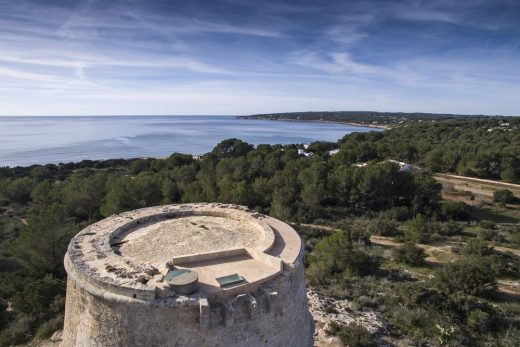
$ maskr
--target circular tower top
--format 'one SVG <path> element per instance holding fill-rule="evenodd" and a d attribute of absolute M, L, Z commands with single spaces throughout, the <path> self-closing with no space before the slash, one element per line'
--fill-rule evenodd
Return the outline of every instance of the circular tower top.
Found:
<path fill-rule="evenodd" d="M 116 298 L 121 296 L 142 301 L 155 301 L 167 298 L 199 299 L 206 298 L 211 302 L 255 291 L 262 285 L 274 280 L 285 270 L 298 266 L 303 254 L 301 239 L 290 226 L 276 219 L 251 211 L 241 206 L 212 203 L 208 204 L 189 204 L 161 206 L 141 209 L 112 216 L 87 227 L 71 240 L 65 259 L 67 273 L 92 294 Z"/>

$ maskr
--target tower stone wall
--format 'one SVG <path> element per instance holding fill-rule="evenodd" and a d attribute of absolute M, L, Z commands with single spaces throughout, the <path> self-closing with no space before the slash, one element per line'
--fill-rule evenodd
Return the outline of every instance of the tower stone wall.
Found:
<path fill-rule="evenodd" d="M 191 204 L 162 206 L 134 211 L 108 218 L 85 229 L 72 240 L 65 258 L 65 265 L 68 275 L 65 319 L 62 346 L 94 347 L 139 346 L 295 346 L 312 346 L 313 328 L 312 318 L 308 310 L 303 270 L 303 248 L 300 238 L 290 226 L 275 219 L 252 212 L 240 206 L 215 204 Z M 125 253 L 122 245 L 128 241 L 128 249 L 139 241 L 132 233 L 140 233 L 153 239 L 155 230 L 139 229 L 164 221 L 193 215 L 210 217 L 205 223 L 212 222 L 211 217 L 219 218 L 215 231 L 225 234 L 226 218 L 243 223 L 255 224 L 258 220 L 258 234 L 243 251 L 230 241 L 232 249 L 177 256 L 166 259 L 159 257 L 148 263 L 140 263 L 141 258 L 132 258 Z M 171 264 L 199 271 L 200 290 L 190 295 L 180 295 L 170 290 L 162 278 Z M 243 282 L 224 288 L 214 285 L 211 275 L 227 270 L 238 271 L 244 278 Z M 197 228 L 194 232 L 209 233 L 213 230 L 205 225 Z M 190 227 L 198 223 L 198 219 L 180 220 Z M 237 223 L 228 224 L 236 229 Z"/>

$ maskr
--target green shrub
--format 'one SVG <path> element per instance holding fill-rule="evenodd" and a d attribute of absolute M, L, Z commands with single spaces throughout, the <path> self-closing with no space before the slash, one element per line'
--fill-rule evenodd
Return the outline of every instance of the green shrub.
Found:
<path fill-rule="evenodd" d="M 354 323 L 345 326 L 340 330 L 338 334 L 340 339 L 344 346 L 353 347 L 376 347 L 377 345 L 376 340 L 368 330 L 362 326 Z"/>
<path fill-rule="evenodd" d="M 479 224 L 481 228 L 488 229 L 492 229 L 492 230 L 496 229 L 496 224 L 494 222 L 487 220 L 481 220 Z"/>
<path fill-rule="evenodd" d="M 399 230 L 397 229 L 399 225 L 397 222 L 390 219 L 382 218 L 378 218 L 370 221 L 367 227 L 367 232 L 372 235 L 390 236 L 394 236 L 399 235 Z"/>
<path fill-rule="evenodd" d="M 380 263 L 378 258 L 370 254 L 357 244 L 353 244 L 350 232 L 338 231 L 333 234 L 324 238 L 317 243 L 314 250 L 308 257 L 309 266 L 307 275 L 311 282 L 315 284 L 321 284 L 322 281 L 326 282 L 334 279 L 344 273 L 360 275 L 367 275 L 375 272 L 379 266 Z"/>
<path fill-rule="evenodd" d="M 439 232 L 440 235 L 445 236 L 450 236 L 459 235 L 463 232 L 463 228 L 460 223 L 458 223 L 454 221 L 447 221 L 449 222 L 442 223 Z"/>
<path fill-rule="evenodd" d="M 323 311 L 328 314 L 338 313 L 337 312 L 336 308 L 330 305 L 328 305 L 324 307 Z"/>
<path fill-rule="evenodd" d="M 146 159 L 134 159 L 128 166 L 128 170 L 131 175 L 136 175 L 143 171 L 145 171 L 149 169 L 149 161 Z"/>
<path fill-rule="evenodd" d="M 27 177 L 3 181 L 0 187 L 0 195 L 1 195 L 9 199 L 13 202 L 16 202 L 20 204 L 27 204 L 30 200 L 30 195 L 32 190 L 36 184 L 36 181 Z"/>
<path fill-rule="evenodd" d="M 423 264 L 426 257 L 425 251 L 421 248 L 416 246 L 413 242 L 407 242 L 407 243 L 399 247 L 394 250 L 394 258 L 396 261 L 404 263 L 410 265 L 415 266 Z"/>
<path fill-rule="evenodd" d="M 8 306 L 7 303 L 2 300 L 0 300 L 0 330 L 1 330 L 6 326 L 9 321 L 11 317 L 9 316 L 11 316 L 7 310 Z"/>
<path fill-rule="evenodd" d="M 513 194 L 510 190 L 504 189 L 498 189 L 500 190 L 496 190 L 493 194 L 493 200 L 495 203 L 504 204 L 509 204 L 514 202 L 515 198 Z"/>
<path fill-rule="evenodd" d="M 306 259 L 308 259 L 310 263 L 305 273 L 306 277 L 309 279 L 310 284 L 319 286 L 324 285 L 333 279 L 331 271 L 331 267 L 329 263 L 323 260 L 309 260 L 311 258 L 307 257 Z"/>
<path fill-rule="evenodd" d="M 496 253 L 488 257 L 490 262 L 498 274 L 502 277 L 507 277 L 513 279 L 520 279 L 520 257 L 519 257 L 512 253 L 508 253 L 496 252 Z"/>
<path fill-rule="evenodd" d="M 49 274 L 44 277 L 28 284 L 24 289 L 24 290 L 16 294 L 13 298 L 12 304 L 15 311 L 40 316 L 48 315 L 51 311 L 50 308 L 57 299 L 63 296 L 65 290 L 63 281 L 55 278 Z"/>
<path fill-rule="evenodd" d="M 9 324 L 6 328 L 0 331 L 0 347 L 4 347 L 16 345 L 20 344 L 26 341 L 28 337 L 31 333 L 31 327 L 34 323 L 34 319 L 29 316 L 22 315 L 14 321 Z"/>
<path fill-rule="evenodd" d="M 497 273 L 492 264 L 488 259 L 481 257 L 465 257 L 455 262 L 446 264 L 436 272 L 435 279 L 437 287 L 442 291 L 450 293 L 455 293 L 460 292 L 465 294 L 478 295 L 489 289 L 494 289 L 496 285 L 496 279 Z"/>
<path fill-rule="evenodd" d="M 330 321 L 332 322 L 329 322 L 325 330 L 326 335 L 329 336 L 337 336 L 338 334 L 341 330 L 342 326 L 335 321 Z"/>
<path fill-rule="evenodd" d="M 446 222 L 439 222 L 430 220 L 426 223 L 426 227 L 423 231 L 423 237 L 424 241 L 434 241 L 437 239 L 442 239 L 442 237 L 449 237 L 459 235 L 463 232 L 463 228 L 460 223 L 451 220 Z"/>
<path fill-rule="evenodd" d="M 359 249 L 353 249 L 350 254 L 350 255 L 345 261 L 346 269 L 348 273 L 359 275 L 367 275 L 375 273 L 379 267 L 380 263 L 378 257 L 374 256 L 363 250 Z"/>
<path fill-rule="evenodd" d="M 384 216 L 389 219 L 395 220 L 401 222 L 407 220 L 410 216 L 410 209 L 404 206 L 399 206 L 401 207 L 394 207 L 385 211 Z"/>
<path fill-rule="evenodd" d="M 492 229 L 480 229 L 478 233 L 479 234 L 479 238 L 486 241 L 496 240 L 498 237 L 498 233 L 496 230 Z"/>
<path fill-rule="evenodd" d="M 520 245 L 520 228 L 518 229 L 510 232 L 510 239 L 511 243 L 518 245 Z"/>
<path fill-rule="evenodd" d="M 63 321 L 64 317 L 63 314 L 59 314 L 59 315 L 41 324 L 36 332 L 35 337 L 36 340 L 40 340 L 48 338 L 55 332 L 59 330 L 63 327 Z"/>
<path fill-rule="evenodd" d="M 516 170 L 512 167 L 507 167 L 503 169 L 502 169 L 500 173 L 500 176 L 503 180 L 514 183 L 517 183 L 519 178 Z"/>
<path fill-rule="evenodd" d="M 479 309 L 475 309 L 468 314 L 467 320 L 467 324 L 470 329 L 475 331 L 482 332 L 487 331 L 490 327 L 493 322 L 493 320 L 490 314 Z"/>
<path fill-rule="evenodd" d="M 405 232 L 405 240 L 420 243 L 424 242 L 428 240 L 428 226 L 427 221 L 421 214 L 417 214 L 415 218 L 410 221 Z"/>
<path fill-rule="evenodd" d="M 468 220 L 470 217 L 471 210 L 469 206 L 462 202 L 447 200 L 449 201 L 443 201 L 441 205 L 440 213 L 441 217 L 445 220 Z"/>
<path fill-rule="evenodd" d="M 479 239 L 472 239 L 474 240 L 469 240 L 466 245 L 462 248 L 461 252 L 463 255 L 474 256 L 485 256 L 489 255 L 493 253 L 493 247 L 488 246 L 485 242 Z"/>
<path fill-rule="evenodd" d="M 365 231 L 365 230 L 357 228 L 352 228 L 346 232 L 348 233 L 351 241 L 354 246 L 370 246 L 371 244 L 370 238 L 370 234 Z"/>

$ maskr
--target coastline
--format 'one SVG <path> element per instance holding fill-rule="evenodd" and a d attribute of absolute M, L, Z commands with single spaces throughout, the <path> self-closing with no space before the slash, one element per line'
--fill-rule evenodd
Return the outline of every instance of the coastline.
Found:
<path fill-rule="evenodd" d="M 245 116 L 236 116 L 237 119 L 247 119 L 276 121 L 299 122 L 327 123 L 341 124 L 359 127 L 372 128 L 377 129 L 388 130 L 393 127 L 386 125 L 380 125 L 368 124 L 348 122 L 336 121 L 329 120 L 307 119 L 298 119 L 276 118 L 265 117 Z"/>
<path fill-rule="evenodd" d="M 156 116 L 139 116 L 125 118 L 99 116 L 58 118 L 54 117 L 27 118 L 15 117 L 10 118 L 8 123 L 0 123 L 0 137 L 6 140 L 0 150 L 0 166 L 21 167 L 39 165 L 80 162 L 84 160 L 107 160 L 117 158 L 156 157 L 168 156 L 174 152 L 196 155 L 200 155 L 209 152 L 221 141 L 232 138 L 239 138 L 251 144 L 277 144 L 310 143 L 316 141 L 336 142 L 349 132 L 369 132 L 371 128 L 357 128 L 346 126 L 332 126 L 325 123 L 290 123 L 266 121 L 256 122 L 244 121 L 233 114 L 228 116 L 201 116 L 196 118 L 185 116 L 174 117 Z M 79 136 L 71 135 L 81 130 Z M 26 140 L 28 135 L 31 139 L 30 143 Z M 45 131 L 41 131 L 41 126 L 45 126 Z"/>

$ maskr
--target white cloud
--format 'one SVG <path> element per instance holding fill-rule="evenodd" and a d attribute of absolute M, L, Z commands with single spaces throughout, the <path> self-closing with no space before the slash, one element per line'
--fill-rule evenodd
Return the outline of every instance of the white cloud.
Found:
<path fill-rule="evenodd" d="M 352 77 L 367 74 L 372 74 L 382 70 L 377 67 L 355 61 L 348 52 L 335 52 L 311 51 L 305 50 L 303 51 L 294 52 L 290 59 L 290 63 L 303 66 L 307 68 L 320 70 L 330 74 L 341 74 L 348 75 Z"/>
<path fill-rule="evenodd" d="M 80 65 L 76 67 L 75 71 L 75 75 L 78 79 L 83 80 L 85 79 L 85 74 L 84 67 Z"/>
<path fill-rule="evenodd" d="M 19 79 L 34 81 L 41 82 L 54 83 L 58 84 L 59 83 L 64 83 L 66 80 L 59 78 L 52 75 L 43 74 L 20 71 L 15 69 L 0 67 L 0 76 Z"/>

